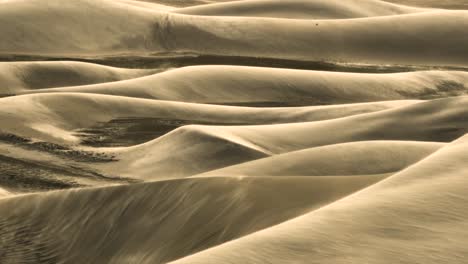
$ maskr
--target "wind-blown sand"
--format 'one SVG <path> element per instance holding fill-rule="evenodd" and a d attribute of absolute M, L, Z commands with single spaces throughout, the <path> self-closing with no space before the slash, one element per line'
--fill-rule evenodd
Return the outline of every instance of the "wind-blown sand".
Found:
<path fill-rule="evenodd" d="M 468 17 L 466 11 L 452 11 L 440 10 L 432 12 L 343 20 L 316 20 L 315 24 L 307 20 L 298 20 L 271 18 L 227 17 L 194 16 L 171 13 L 160 8 L 149 8 L 131 4 L 127 1 L 91 0 L 68 1 L 48 0 L 47 5 L 40 4 L 38 0 L 2 2 L 0 12 L 0 34 L 6 39 L 0 45 L 0 53 L 13 54 L 93 56 L 105 54 L 123 54 L 174 53 L 187 52 L 199 54 L 259 57 L 322 61 L 339 61 L 365 63 L 445 65 L 465 65 L 468 54 L 464 28 L 468 25 Z M 10 24 L 21 24 L 20 30 L 9 27 Z M 26 41 L 25 36 L 37 36 Z M 59 25 L 51 28 L 50 24 Z M 132 19 L 126 19 L 130 15 Z"/>
<path fill-rule="evenodd" d="M 435 153 L 422 161 L 397 174 L 373 186 L 330 205 L 292 220 L 223 245 L 183 259 L 174 263 L 256 263 L 260 262 L 279 263 L 291 262 L 300 263 L 323 263 L 331 260 L 335 263 L 357 263 L 361 262 L 382 263 L 439 263 L 444 260 L 451 263 L 462 263 L 467 251 L 464 245 L 467 236 L 465 213 L 468 208 L 465 189 L 467 171 L 465 166 L 467 154 L 466 137 Z M 349 235 L 359 233 L 359 236 Z"/>
<path fill-rule="evenodd" d="M 287 1 L 273 0 L 246 0 L 240 1 L 210 4 L 179 9 L 173 12 L 178 13 L 192 15 L 215 16 L 227 16 L 266 17 L 281 18 L 304 19 L 339 19 L 381 16 L 398 15 L 428 11 L 431 9 L 413 8 L 392 4 L 385 2 L 372 0 L 348 1 L 339 1 L 335 0 L 331 1 L 311 0 L 291 0 Z"/>
<path fill-rule="evenodd" d="M 63 62 L 0 62 L 0 94 L 12 94 L 25 89 L 33 89 L 50 88 L 74 85 L 81 85 L 119 81 L 126 79 L 136 78 L 156 72 L 153 70 L 136 70 L 108 67 L 87 63 L 67 61 Z"/>
<path fill-rule="evenodd" d="M 224 168 L 199 175 L 200 176 L 215 176 L 219 175 L 238 176 L 279 176 L 283 175 L 298 176 L 366 175 L 377 174 L 394 173 L 401 170 L 433 153 L 444 145 L 440 143 L 402 141 L 398 142 L 392 141 L 361 141 L 314 148 L 291 152 L 233 166 Z"/>
<path fill-rule="evenodd" d="M 404 73 L 378 74 L 367 74 L 279 69 L 237 66 L 194 66 L 176 69 L 153 75 L 123 81 L 90 85 L 25 91 L 24 93 L 76 92 L 105 94 L 164 100 L 204 103 L 233 104 L 252 104 L 293 105 L 333 104 L 406 99 L 426 99 L 468 94 L 468 73 L 453 71 L 427 71 Z"/>
<path fill-rule="evenodd" d="M 463 1 L 377 0 L 147 0 L 0 0 L 0 197 L 0 263 L 294 263 L 389 263 L 465 263 L 468 256 L 467 242 L 468 108 L 468 12 Z"/>

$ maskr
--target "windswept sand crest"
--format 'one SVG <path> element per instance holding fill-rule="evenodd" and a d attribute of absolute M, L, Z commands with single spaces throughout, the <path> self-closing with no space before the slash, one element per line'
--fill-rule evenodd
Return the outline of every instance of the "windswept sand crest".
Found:
<path fill-rule="evenodd" d="M 422 161 L 379 183 L 318 210 L 273 227 L 185 258 L 173 263 L 257 263 L 261 262 L 276 263 L 292 262 L 297 263 L 321 263 L 328 262 L 332 259 L 333 263 L 361 263 L 365 262 L 380 263 L 463 263 L 468 252 L 465 246 L 467 231 L 466 219 L 468 210 L 467 206 L 466 187 L 467 138 L 465 137 L 436 152 Z"/>
<path fill-rule="evenodd" d="M 98 262 L 102 263 L 117 262 L 162 263 L 182 257 L 279 223 L 332 202 L 382 179 L 382 177 L 320 177 L 314 178 L 298 177 L 211 178 L 199 178 L 122 186 L 93 189 L 86 189 L 21 196 L 0 201 L 0 247 L 7 250 L 2 256 L 4 262 L 24 261 L 43 261 L 47 263 L 60 260 L 70 263 L 83 262 Z M 288 199 L 272 194 L 282 192 Z"/>
<path fill-rule="evenodd" d="M 465 263 L 468 256 L 468 195 L 468 92 L 468 10 L 444 10 L 437 7 L 463 8 L 462 0 L 425 0 L 244 0 L 240 1 L 212 0 L 0 0 L 0 69 L 0 263 L 204 263 L 255 263 L 414 264 Z M 392 3 L 423 5 L 430 8 L 404 6 Z"/>
<path fill-rule="evenodd" d="M 290 0 L 286 1 L 276 0 L 246 0 L 244 1 L 238 1 L 217 3 L 184 8 L 174 10 L 171 12 L 190 15 L 215 16 L 259 17 L 285 18 L 300 19 L 342 19 L 381 16 L 397 15 L 429 11 L 432 9 L 414 8 L 398 5 L 376 0 L 363 0 L 359 1 L 353 0 L 334 0 L 330 1 L 316 0 Z"/>
<path fill-rule="evenodd" d="M 148 70 L 126 69 L 117 68 L 88 63 L 68 61 L 61 61 L 59 62 L 0 62 L 0 94 L 13 94 L 22 90 L 33 89 L 50 88 L 67 86 L 86 85 L 100 83 L 120 81 L 126 79 L 130 79 L 152 74 L 158 70 Z"/>
<path fill-rule="evenodd" d="M 440 8 L 453 9 L 468 10 L 468 5 L 465 1 L 453 0 L 447 0 L 443 1 L 435 0 L 386 0 L 386 2 L 390 2 L 398 4 L 403 4 L 408 6 L 423 7 Z"/>
<path fill-rule="evenodd" d="M 185 124 L 214 124 L 223 125 L 288 123 L 324 120 L 384 110 L 409 105 L 420 102 L 416 100 L 389 101 L 370 103 L 323 106 L 276 108 L 262 108 L 227 106 L 209 105 L 154 100 L 104 95 L 72 93 L 48 93 L 44 94 L 35 94 L 3 98 L 0 99 L 0 117 L 4 122 L 1 128 L 0 132 L 61 144 L 72 144 L 79 143 L 82 138 L 77 135 L 77 130 L 91 128 L 99 124 L 105 126 L 108 121 L 125 118 L 141 119 L 149 118 L 162 120 L 160 125 L 149 126 L 145 129 L 161 130 L 162 134 L 166 133 L 163 126 L 165 122 L 176 122 L 172 127 L 177 128 L 178 121 L 181 126 Z M 154 137 L 158 135 L 155 130 Z"/>
<path fill-rule="evenodd" d="M 169 141 L 189 140 L 192 136 L 201 134 L 210 138 L 222 138 L 226 140 L 233 139 L 237 142 L 248 142 L 249 146 L 254 146 L 266 153 L 278 154 L 308 148 L 355 141 L 378 140 L 403 140 L 445 142 L 449 142 L 467 133 L 468 124 L 465 117 L 468 97 L 454 97 L 452 98 L 440 99 L 382 111 L 330 120 L 311 122 L 287 124 L 240 126 L 205 126 L 193 125 L 180 128 L 160 138 Z M 149 146 L 158 141 L 156 141 L 133 147 Z"/>
<path fill-rule="evenodd" d="M 393 140 L 449 142 L 468 132 L 468 124 L 465 119 L 466 113 L 466 97 L 456 97 L 420 103 L 404 107 L 331 120 L 301 123 L 269 125 L 241 126 L 212 126 L 190 125 L 179 128 L 153 141 L 127 148 L 108 149 L 109 153 L 116 156 L 119 161 L 111 164 L 100 165 L 100 169 L 118 172 L 127 177 L 131 175 L 144 178 L 171 177 L 188 176 L 269 156 L 304 149 L 334 144 L 359 141 L 380 140 Z"/>
<path fill-rule="evenodd" d="M 196 176 L 217 176 L 221 175 L 234 176 L 280 176 L 284 175 L 297 176 L 303 176 L 364 175 L 392 173 L 399 171 L 417 162 L 446 145 L 442 143 L 428 142 L 394 141 L 361 141 L 320 147 L 292 152 L 244 163 L 201 174 Z"/>
<path fill-rule="evenodd" d="M 170 13 L 161 9 L 144 7 L 120 1 L 100 0 L 95 1 L 87 0 L 67 1 L 49 0 L 45 6 L 38 0 L 2 2 L 0 12 L 0 33 L 5 39 L 0 45 L 0 53 L 9 54 L 90 56 L 91 55 L 167 53 L 189 52 L 197 54 L 277 58 L 316 61 L 332 61 L 366 63 L 465 66 L 468 55 L 464 28 L 468 27 L 468 16 L 466 11 L 448 11 L 442 10 L 412 14 L 357 19 L 319 20 L 312 24 L 309 20 L 266 18 L 193 16 Z M 12 24 L 19 25 L 14 28 L 7 26 Z"/>
<path fill-rule="evenodd" d="M 23 93 L 73 92 L 104 94 L 153 99 L 202 103 L 233 104 L 275 104 L 284 106 L 293 105 L 315 105 L 349 103 L 376 101 L 408 99 L 428 99 L 467 94 L 468 73 L 456 71 L 427 71 L 403 73 L 381 74 L 366 74 L 282 69 L 238 66 L 194 66 L 181 68 L 160 73 L 149 76 L 116 82 L 91 85 L 27 91 Z"/>
<path fill-rule="evenodd" d="M 167 136 L 145 144 L 112 152 L 119 160 L 111 163 L 105 163 L 94 167 L 106 172 L 131 178 L 147 180 L 161 180 L 169 178 L 181 178 L 194 175 L 199 176 L 299 176 L 368 175 L 393 173 L 401 170 L 422 159 L 444 145 L 443 143 L 385 141 L 365 142 L 358 142 L 307 149 L 275 156 L 253 145 L 234 137 L 227 137 L 219 138 L 215 135 L 201 134 L 195 134 L 193 130 L 189 132 L 177 131 Z M 220 134 L 214 129 L 213 134 Z M 179 149 L 185 145 L 185 149 Z M 170 155 L 165 153 L 175 153 Z"/>

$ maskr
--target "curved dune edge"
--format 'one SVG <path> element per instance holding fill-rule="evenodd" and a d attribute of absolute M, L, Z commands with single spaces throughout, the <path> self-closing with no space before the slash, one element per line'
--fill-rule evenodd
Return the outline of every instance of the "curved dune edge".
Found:
<path fill-rule="evenodd" d="M 468 252 L 464 245 L 468 234 L 466 230 L 467 203 L 465 186 L 468 182 L 465 176 L 468 172 L 465 166 L 467 159 L 467 137 L 465 136 L 405 170 L 379 183 L 318 210 L 281 224 L 180 260 L 173 263 L 253 263 L 257 262 L 282 263 L 288 262 L 301 263 L 326 263 L 332 255 L 334 263 L 360 263 L 364 262 L 381 263 L 392 263 L 399 262 L 403 259 L 409 263 L 438 263 L 442 262 L 461 263 Z M 361 236 L 349 236 L 358 232 Z"/>
<path fill-rule="evenodd" d="M 119 175 L 147 180 L 162 180 L 170 178 L 180 178 L 194 175 L 199 176 L 291 176 L 302 176 L 365 175 L 393 173 L 401 170 L 417 162 L 441 147 L 443 143 L 386 141 L 366 142 L 357 142 L 333 145 L 291 152 L 276 156 L 236 138 L 217 138 L 218 132 L 213 130 L 211 135 L 199 131 L 199 134 L 183 135 L 187 132 L 177 132 L 174 136 L 187 137 L 186 140 L 170 138 L 164 138 L 141 146 L 124 149 L 113 153 L 119 161 L 98 166 L 100 170 Z"/>
<path fill-rule="evenodd" d="M 67 61 L 42 62 L 0 62 L 0 94 L 14 94 L 20 91 L 30 89 L 52 88 L 57 87 L 80 85 L 86 85 L 100 83 L 120 81 L 126 79 L 130 79 L 152 74 L 158 70 L 148 70 L 124 69 L 99 65 L 95 64 L 81 62 Z"/>
<path fill-rule="evenodd" d="M 355 177 L 258 177 L 238 179 L 234 178 L 198 178 L 93 189 L 79 189 L 67 191 L 36 194 L 0 200 L 0 231 L 3 238 L 0 242 L 0 246 L 6 250 L 2 257 L 4 261 L 23 260 L 38 261 L 45 258 L 69 262 L 116 262 L 161 263 L 176 259 L 239 237 L 276 224 L 320 207 L 385 178 L 376 176 L 357 176 Z M 284 193 L 288 198 L 271 194 L 278 192 Z M 73 238 L 73 243 L 63 243 Z"/>
<path fill-rule="evenodd" d="M 335 61 L 361 63 L 369 63 L 460 66 L 466 66 L 468 54 L 464 48 L 468 43 L 464 35 L 468 20 L 467 11 L 449 11 L 443 10 L 403 15 L 341 20 L 318 20 L 312 24 L 309 20 L 238 17 L 216 17 L 181 15 L 153 8 L 146 8 L 121 1 L 99 0 L 101 1 L 79 0 L 65 3 L 58 0 L 49 0 L 47 5 L 41 5 L 39 0 L 3 2 L 0 15 L 0 34 L 6 39 L 0 45 L 0 54 L 57 55 L 108 55 L 189 52 L 197 54 L 295 59 L 313 61 Z M 19 30 L 4 25 L 20 24 Z M 38 36 L 25 41 L 25 36 Z M 124 19 L 131 15 L 133 20 Z"/>
<path fill-rule="evenodd" d="M 219 175 L 238 176 L 280 176 L 284 175 L 297 176 L 306 175 L 310 176 L 355 175 L 366 175 L 392 173 L 403 169 L 417 162 L 446 145 L 444 143 L 428 142 L 394 141 L 361 141 L 320 147 L 291 152 L 223 168 L 198 175 L 194 177 L 219 176 Z"/>
<path fill-rule="evenodd" d="M 371 0 L 358 1 L 352 0 L 338 1 L 308 0 L 291 0 L 287 1 L 273 0 L 247 0 L 245 1 L 223 2 L 184 8 L 174 10 L 171 12 L 182 14 L 191 15 L 214 16 L 260 17 L 282 18 L 303 19 L 343 19 L 382 16 L 397 15 L 429 11 L 432 9 L 413 8 L 381 1 Z"/>
<path fill-rule="evenodd" d="M 302 122 L 324 120 L 389 109 L 409 105 L 420 102 L 416 100 L 389 101 L 370 103 L 323 106 L 276 108 L 261 108 L 211 105 L 141 99 L 137 98 L 81 93 L 44 93 L 10 97 L 0 99 L 0 118 L 4 120 L 0 132 L 62 144 L 72 144 L 79 143 L 81 139 L 76 134 L 77 129 L 88 128 L 94 125 L 120 118 L 158 118 L 164 120 L 184 120 L 194 123 L 210 122 L 222 125 L 239 124 L 265 124 Z"/>
<path fill-rule="evenodd" d="M 323 121 L 286 124 L 242 126 L 210 126 L 192 125 L 179 128 L 154 141 L 129 148 L 134 149 L 151 146 L 160 140 L 183 140 L 199 134 L 215 138 L 234 139 L 238 141 L 247 142 L 266 153 L 278 154 L 301 149 L 354 141 L 379 140 L 404 140 L 449 142 L 466 133 L 468 125 L 464 119 L 468 97 L 454 97 L 443 99 L 434 100 L 377 112 Z M 323 137 L 323 132 L 327 130 L 327 137 Z M 361 124 L 357 127 L 353 124 Z"/>
<path fill-rule="evenodd" d="M 114 163 L 100 165 L 100 169 L 113 171 L 117 170 L 123 175 L 137 174 L 141 177 L 168 176 L 188 176 L 244 162 L 269 156 L 298 150 L 354 141 L 389 140 L 449 142 L 468 132 L 468 125 L 464 119 L 467 101 L 467 97 L 454 97 L 415 104 L 410 106 L 330 120 L 304 123 L 268 125 L 236 126 L 208 126 L 192 125 L 179 128 L 155 140 L 143 144 L 125 148 L 110 149 L 106 150 L 121 161 Z M 322 135 L 327 130 L 327 137 Z"/>
<path fill-rule="evenodd" d="M 423 7 L 438 8 L 455 9 L 468 10 L 468 3 L 463 3 L 463 1 L 453 0 L 442 1 L 430 0 L 386 0 L 386 2 L 391 2 L 397 4 L 404 4 L 408 6 Z"/>
<path fill-rule="evenodd" d="M 456 71 L 427 71 L 403 73 L 377 74 L 348 73 L 267 68 L 238 66 L 191 66 L 139 78 L 117 82 L 92 85 L 23 91 L 26 93 L 74 92 L 116 95 L 141 98 L 202 103 L 233 104 L 259 104 L 264 103 L 286 105 L 314 105 L 337 104 L 390 100 L 411 99 L 428 99 L 467 94 L 468 73 Z"/>
<path fill-rule="evenodd" d="M 455 97 L 412 104 L 392 109 L 329 120 L 313 122 L 267 125 L 235 126 L 212 126 L 192 125 L 180 127 L 165 135 L 149 142 L 131 147 L 98 149 L 100 151 L 116 157 L 119 161 L 103 164 L 94 164 L 93 167 L 99 170 L 122 176 L 159 179 L 189 176 L 232 165 L 286 152 L 348 142 L 376 140 L 386 140 L 429 141 L 448 142 L 467 132 L 467 125 L 464 119 L 467 101 L 465 97 Z M 42 127 L 46 133 L 50 133 L 50 127 Z M 122 106 L 126 106 L 126 98 L 117 98 L 124 99 Z M 324 131 L 328 131 L 327 136 L 323 137 Z"/>

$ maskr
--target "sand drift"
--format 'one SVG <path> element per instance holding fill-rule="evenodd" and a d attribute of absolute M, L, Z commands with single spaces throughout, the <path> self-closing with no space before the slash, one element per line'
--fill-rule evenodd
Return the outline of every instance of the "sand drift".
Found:
<path fill-rule="evenodd" d="M 430 263 L 465 263 L 468 256 L 468 176 L 468 12 L 461 0 L 439 2 L 411 0 L 380 1 L 376 0 L 150 0 L 0 0 L 0 191 L 0 263 L 308 263 Z"/>

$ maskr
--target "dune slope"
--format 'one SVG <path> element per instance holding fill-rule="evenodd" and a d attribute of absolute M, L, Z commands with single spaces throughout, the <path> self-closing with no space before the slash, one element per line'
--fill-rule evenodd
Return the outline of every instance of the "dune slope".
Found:
<path fill-rule="evenodd" d="M 414 104 L 410 106 L 330 120 L 311 122 L 287 124 L 240 126 L 214 126 L 192 125 L 181 127 L 155 140 L 139 145 L 126 148 L 108 149 L 109 153 L 116 156 L 119 161 L 109 164 L 102 164 L 99 168 L 105 170 L 118 172 L 125 176 L 129 176 L 155 179 L 168 176 L 175 177 L 188 176 L 269 156 L 303 149 L 348 142 L 376 140 L 393 140 L 449 142 L 468 132 L 466 118 L 466 97 L 455 97 Z M 324 137 L 325 130 L 328 136 Z"/>
<path fill-rule="evenodd" d="M 92 85 L 26 91 L 26 93 L 73 92 L 106 94 L 165 100 L 205 103 L 263 105 L 317 105 L 405 99 L 426 99 L 467 94 L 468 73 L 456 71 L 428 71 L 404 73 L 380 74 L 367 74 L 315 71 L 280 69 L 238 66 L 195 66 L 181 68 L 149 76 L 124 81 Z"/>
<path fill-rule="evenodd" d="M 382 177 L 365 177 L 356 177 L 298 178 L 290 177 L 236 179 L 232 178 L 200 178 L 94 189 L 75 190 L 31 195 L 8 199 L 0 200 L 0 247 L 7 250 L 0 256 L 3 263 L 18 262 L 52 263 L 57 260 L 73 263 L 80 262 L 104 263 L 113 262 L 164 263 L 278 223 L 329 203 L 382 179 Z M 288 196 L 288 200 L 281 196 L 272 199 L 271 193 L 281 192 Z"/>
<path fill-rule="evenodd" d="M 337 263 L 463 263 L 468 252 L 465 246 L 467 232 L 467 201 L 465 189 L 466 182 L 467 138 L 464 137 L 405 170 L 375 185 L 321 209 L 268 229 L 186 258 L 173 263 L 283 263 L 287 262 L 302 263 L 322 263 L 331 261 Z M 361 234 L 356 237 L 349 234 Z"/>
<path fill-rule="evenodd" d="M 7 54 L 63 55 L 78 56 L 94 56 L 110 54 L 186 53 L 184 52 L 209 55 L 260 57 L 318 61 L 340 61 L 361 63 L 412 64 L 465 66 L 468 53 L 464 47 L 468 44 L 463 32 L 468 23 L 467 11 L 450 11 L 442 10 L 403 15 L 341 20 L 316 20 L 315 24 L 307 20 L 299 20 L 268 18 L 195 16 L 170 13 L 164 9 L 152 8 L 130 4 L 126 1 L 92 0 L 67 1 L 49 0 L 46 5 L 41 5 L 39 0 L 1 2 L 0 15 L 0 34 L 6 39 L 0 45 L 0 53 Z M 16 24 L 15 29 L 6 25 Z M 26 41 L 24 36 L 33 36 Z M 130 15 L 132 19 L 126 19 Z"/>
<path fill-rule="evenodd" d="M 225 140 L 234 139 L 239 142 L 245 142 L 267 153 L 277 154 L 307 148 L 354 141 L 377 140 L 404 140 L 427 141 L 449 142 L 466 133 L 467 124 L 465 116 L 467 97 L 454 97 L 452 98 L 440 99 L 377 112 L 323 121 L 288 124 L 245 126 L 205 126 L 195 125 L 187 126 L 177 129 L 161 138 L 168 141 L 189 140 L 192 135 L 204 134 L 209 138 L 224 138 Z M 360 124 L 358 127 L 352 124 Z M 148 142 L 149 146 L 154 142 Z"/>
<path fill-rule="evenodd" d="M 286 1 L 274 0 L 246 0 L 242 1 L 226 2 L 178 9 L 172 12 L 191 15 L 216 16 L 260 17 L 286 18 L 301 19 L 338 19 L 396 15 L 428 11 L 421 8 L 413 8 L 392 4 L 386 2 L 375 0 L 366 0 L 362 1 L 351 0 L 339 1 L 335 0 L 331 1 L 314 0 L 310 1 L 300 0 L 290 0 Z"/>
<path fill-rule="evenodd" d="M 126 79 L 136 78 L 156 72 L 156 70 L 151 70 L 123 69 L 98 65 L 89 63 L 66 61 L 59 61 L 55 62 L 0 62 L 0 94 L 13 94 L 19 91 L 27 89 L 36 89 L 69 86 L 93 84 L 99 83 L 119 81 Z"/>
<path fill-rule="evenodd" d="M 96 127 L 103 130 L 102 136 L 113 136 L 117 132 L 111 131 L 109 135 L 105 134 L 107 127 L 111 127 L 111 120 L 133 119 L 144 123 L 153 120 L 155 124 L 151 126 L 147 125 L 140 128 L 141 132 L 147 132 L 149 141 L 180 126 L 187 124 L 213 124 L 222 125 L 290 123 L 323 120 L 372 112 L 418 103 L 418 100 L 386 101 L 382 102 L 326 106 L 275 108 L 262 108 L 208 105 L 188 103 L 152 100 L 116 96 L 76 93 L 46 93 L 0 98 L 0 117 L 4 122 L 0 128 L 0 132 L 62 144 L 79 143 L 82 138 L 77 130 Z"/>
<path fill-rule="evenodd" d="M 357 142 L 331 145 L 287 153 L 236 165 L 205 173 L 197 176 L 215 176 L 219 175 L 234 176 L 280 176 L 284 175 L 297 176 L 364 175 L 390 173 L 399 171 L 419 161 L 445 145 L 441 143 L 400 141 L 363 141 Z"/>

